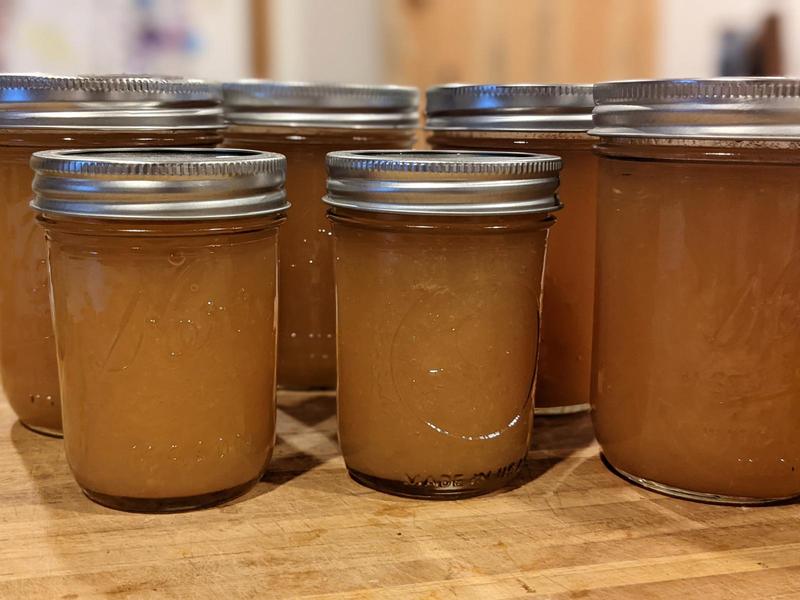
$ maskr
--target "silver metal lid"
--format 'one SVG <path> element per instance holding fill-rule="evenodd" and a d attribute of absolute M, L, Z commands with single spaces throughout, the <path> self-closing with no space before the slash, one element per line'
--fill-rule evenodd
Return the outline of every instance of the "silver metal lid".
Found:
<path fill-rule="evenodd" d="M 104 129 L 145 131 L 156 130 L 223 128 L 220 86 L 191 79 L 109 75 L 64 77 L 39 74 L 0 74 L 0 128 Z"/>
<path fill-rule="evenodd" d="M 792 140 L 800 140 L 800 80 L 785 78 L 718 78 L 706 79 L 650 80 L 609 82 L 596 85 L 593 135 L 611 137 Z"/>
<path fill-rule="evenodd" d="M 284 189 L 286 158 L 279 154 L 252 150 L 226 149 L 169 148 L 157 149 L 115 148 L 92 150 L 59 150 L 34 153 L 30 163 L 36 174 L 33 184 L 35 196 L 31 203 L 33 209 L 50 215 L 125 220 L 197 220 L 253 217 L 283 212 L 289 207 Z"/>
<path fill-rule="evenodd" d="M 592 85 L 584 84 L 568 85 L 542 84 L 494 85 L 450 84 L 430 88 L 427 92 L 426 130 L 463 130 L 467 129 L 486 130 L 532 131 L 586 131 L 592 127 L 592 113 L 593 104 Z"/>
<path fill-rule="evenodd" d="M 332 152 L 327 155 L 328 179 L 328 194 L 323 200 L 331 206 L 372 212 L 426 215 L 495 215 L 551 212 L 562 208 L 556 195 L 562 161 L 557 156 L 510 152 L 420 151 L 369 150 Z"/>
<path fill-rule="evenodd" d="M 415 128 L 419 122 L 417 88 L 386 85 L 330 84 L 318 83 L 282 82 L 266 80 L 242 80 L 222 84 L 225 113 L 227 120 L 235 125 L 287 126 L 337 128 Z"/>

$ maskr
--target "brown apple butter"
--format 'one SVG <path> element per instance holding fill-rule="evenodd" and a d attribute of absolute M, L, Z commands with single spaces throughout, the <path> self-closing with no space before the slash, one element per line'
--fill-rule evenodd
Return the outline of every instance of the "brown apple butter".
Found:
<path fill-rule="evenodd" d="M 117 509 L 162 512 L 195 508 L 217 503 L 247 491 L 264 473 L 274 445 L 277 272 L 277 230 L 287 206 L 283 189 L 285 162 L 281 155 L 246 150 L 126 149 L 39 152 L 34 157 L 36 199 L 32 202 L 47 233 L 58 365 L 61 379 L 66 458 L 79 485 L 94 501 Z"/>
<path fill-rule="evenodd" d="M 547 262 L 545 269 L 539 373 L 535 401 L 537 414 L 563 414 L 589 409 L 592 321 L 594 293 L 597 158 L 591 150 L 596 140 L 585 132 L 591 129 L 592 85 L 452 85 L 435 86 L 427 91 L 427 128 L 430 147 L 443 149 L 501 150 L 534 152 L 559 155 L 564 163 L 560 176 L 559 196 L 564 203 L 564 209 L 559 213 L 558 226 L 549 233 Z"/>
<path fill-rule="evenodd" d="M 364 151 L 330 153 L 327 203 L 334 231 L 338 354 L 338 416 L 340 444 L 347 468 L 357 482 L 389 493 L 430 498 L 457 498 L 489 492 L 510 482 L 526 459 L 531 431 L 539 333 L 541 285 L 548 228 L 559 205 L 555 197 L 560 161 L 557 157 L 508 152 Z"/>
<path fill-rule="evenodd" d="M 597 278 L 592 405 L 596 433 L 607 462 L 625 477 L 646 487 L 677 496 L 725 503 L 761 503 L 800 495 L 800 372 L 796 366 L 800 352 L 800 266 L 796 261 L 800 237 L 800 81 L 784 79 L 615 82 L 597 86 L 596 132 L 601 137 L 598 212 Z"/>
<path fill-rule="evenodd" d="M 4 258 L 0 267 L 0 379 L 5 396 L 23 424 L 37 432 L 61 435 L 61 415 L 58 378 L 51 321 L 44 238 L 29 208 L 33 175 L 29 163 L 32 152 L 49 148 L 129 146 L 213 146 L 221 140 L 222 114 L 218 92 L 203 82 L 184 80 L 168 80 L 138 77 L 59 77 L 0 74 L 0 186 L 5 194 L 0 206 L 0 253 Z"/>
<path fill-rule="evenodd" d="M 336 381 L 336 360 L 333 262 L 330 225 L 325 216 L 325 207 L 319 200 L 325 193 L 325 155 L 335 149 L 411 148 L 417 123 L 417 93 L 415 89 L 390 86 L 335 85 L 245 80 L 224 85 L 224 105 L 229 124 L 225 134 L 225 146 L 275 151 L 288 157 L 287 191 L 293 204 L 292 215 L 280 232 L 280 283 L 281 309 L 278 338 L 278 383 L 281 387 L 297 389 L 333 389 Z"/>

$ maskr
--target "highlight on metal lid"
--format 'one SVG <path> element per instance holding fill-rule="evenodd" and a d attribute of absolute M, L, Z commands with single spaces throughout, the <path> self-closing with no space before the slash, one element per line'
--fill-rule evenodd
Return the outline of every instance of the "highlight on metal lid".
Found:
<path fill-rule="evenodd" d="M 280 213 L 289 208 L 284 187 L 286 167 L 286 157 L 276 153 L 249 150 L 213 148 L 115 148 L 92 150 L 62 150 L 35 152 L 30 164 L 35 172 L 33 187 L 35 196 L 31 203 L 31 208 L 48 215 L 127 220 L 197 220 L 253 217 Z"/>
<path fill-rule="evenodd" d="M 800 79 L 777 77 L 723 78 L 617 81 L 596 84 L 595 91 L 594 127 L 589 134 L 605 137 L 675 138 L 765 140 L 800 140 Z"/>
<path fill-rule="evenodd" d="M 223 98 L 226 120 L 237 125 L 297 126 L 341 128 L 412 128 L 417 126 L 419 117 L 419 95 L 416 88 L 391 85 L 374 85 L 290 82 L 251 79 L 222 83 Z"/>
<path fill-rule="evenodd" d="M 224 126 L 219 86 L 204 81 L 174 77 L 156 77 L 129 75 L 58 76 L 34 73 L 30 74 L 0 74 L 0 128 L 65 129 L 154 130 L 177 129 L 218 129 Z"/>
<path fill-rule="evenodd" d="M 589 84 L 520 84 L 508 85 L 449 84 L 432 87 L 427 92 L 426 115 L 426 130 L 462 130 L 469 129 L 484 130 L 585 132 L 592 127 L 593 86 Z"/>
<path fill-rule="evenodd" d="M 428 215 L 496 215 L 552 212 L 562 207 L 556 195 L 562 161 L 556 156 L 513 152 L 453 151 L 438 150 L 424 151 L 367 150 L 331 152 L 327 155 L 328 178 L 328 192 L 324 200 L 330 206 L 371 212 Z"/>

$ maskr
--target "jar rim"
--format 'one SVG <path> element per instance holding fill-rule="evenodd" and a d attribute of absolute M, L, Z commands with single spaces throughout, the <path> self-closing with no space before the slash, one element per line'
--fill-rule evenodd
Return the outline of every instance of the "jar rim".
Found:
<path fill-rule="evenodd" d="M 0 129 L 65 129 L 69 130 L 94 129 L 137 131 L 155 131 L 169 129 L 220 129 L 224 125 L 221 104 L 221 92 L 218 85 L 200 80 L 175 77 L 120 75 L 61 76 L 39 73 L 0 73 Z"/>
<path fill-rule="evenodd" d="M 800 79 L 784 77 L 722 77 L 705 79 L 665 79 L 614 81 L 595 84 L 594 128 L 588 133 L 601 137 L 769 140 L 800 140 Z"/>
<path fill-rule="evenodd" d="M 328 181 L 324 202 L 332 206 L 374 212 L 427 215 L 492 215 L 549 212 L 562 208 L 556 193 L 562 161 L 556 156 L 518 152 L 494 151 L 422 150 L 364 150 L 331 152 L 327 155 Z"/>
<path fill-rule="evenodd" d="M 417 88 L 397 85 L 374 85 L 335 83 L 290 82 L 261 79 L 245 79 L 222 83 L 223 104 L 226 118 L 229 123 L 239 125 L 263 125 L 297 127 L 349 128 L 356 129 L 415 128 L 419 120 L 419 94 Z"/>
<path fill-rule="evenodd" d="M 451 83 L 428 88 L 426 96 L 426 130 L 471 130 L 538 131 L 562 132 L 567 131 L 586 131 L 592 127 L 593 89 L 592 84 L 551 84 L 535 83 L 513 84 L 485 84 Z"/>
<path fill-rule="evenodd" d="M 182 220 L 232 219 L 280 213 L 289 208 L 285 190 L 286 158 L 281 154 L 245 149 L 217 148 L 108 148 L 87 150 L 59 150 L 35 152 L 30 161 L 35 174 L 33 188 L 36 197 L 30 202 L 33 209 L 43 214 L 102 219 L 175 221 Z"/>

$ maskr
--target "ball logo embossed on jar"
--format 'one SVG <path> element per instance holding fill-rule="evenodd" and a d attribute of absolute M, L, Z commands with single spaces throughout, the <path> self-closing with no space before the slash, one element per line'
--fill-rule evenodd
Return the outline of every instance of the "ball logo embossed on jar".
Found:
<path fill-rule="evenodd" d="M 216 327 L 225 326 L 224 304 L 202 294 L 199 285 L 191 282 L 201 279 L 213 257 L 203 256 L 188 256 L 184 253 L 172 252 L 167 256 L 167 262 L 174 271 L 169 277 L 167 287 L 161 282 L 149 281 L 145 275 L 140 273 L 136 293 L 132 295 L 120 316 L 115 334 L 106 352 L 95 359 L 97 365 L 111 372 L 126 370 L 135 364 L 140 350 L 146 337 L 151 338 L 153 344 L 159 348 L 163 358 L 173 360 L 183 357 L 189 358 L 204 348 L 214 337 Z M 83 297 L 96 308 L 106 301 L 97 293 L 91 298 Z M 166 335 L 165 331 L 176 331 L 178 335 Z M 141 327 L 142 322 L 149 326 Z"/>

